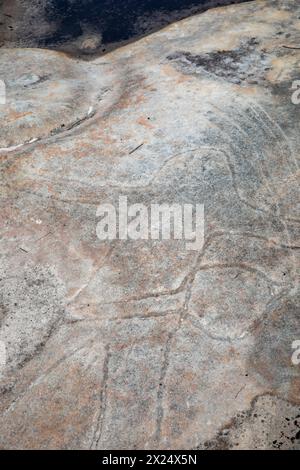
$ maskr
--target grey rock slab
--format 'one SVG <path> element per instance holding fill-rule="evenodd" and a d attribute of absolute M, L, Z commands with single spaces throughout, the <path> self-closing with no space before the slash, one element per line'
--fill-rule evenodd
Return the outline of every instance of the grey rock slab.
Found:
<path fill-rule="evenodd" d="M 7 349 L 7 364 L 0 371 L 0 433 L 0 448 L 46 449 L 217 448 L 298 448 L 296 425 L 288 425 L 299 413 L 300 366 L 292 361 L 294 341 L 299 341 L 299 165 L 300 107 L 292 102 L 293 82 L 299 78 L 300 9 L 293 1 L 262 0 L 220 8 L 189 18 L 102 57 L 88 61 L 72 58 L 63 53 L 38 49 L 1 49 L 0 76 L 7 85 L 7 104 L 0 106 L 1 230 L 0 339 Z M 129 204 L 205 204 L 205 240 L 201 250 L 189 251 L 184 240 L 100 240 L 96 233 L 98 204 L 118 204 L 120 196 L 127 196 Z"/>

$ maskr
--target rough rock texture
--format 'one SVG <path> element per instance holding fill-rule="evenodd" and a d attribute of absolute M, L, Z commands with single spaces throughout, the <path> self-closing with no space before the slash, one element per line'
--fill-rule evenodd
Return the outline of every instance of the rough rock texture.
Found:
<path fill-rule="evenodd" d="M 255 1 L 210 11 L 175 24 L 151 36 L 88 63 L 66 57 L 63 53 L 34 49 L 1 49 L 0 78 L 6 80 L 7 104 L 0 107 L 2 125 L 0 129 L 1 194 L 0 340 L 7 346 L 7 365 L 1 371 L 0 448 L 44 449 L 221 448 L 300 448 L 300 366 L 292 364 L 292 342 L 300 339 L 298 276 L 299 260 L 299 178 L 300 106 L 291 102 L 293 80 L 299 79 L 300 8 L 294 1 Z M 205 207 L 205 243 L 201 252 L 186 251 L 185 241 L 100 241 L 96 235 L 96 210 L 100 203 L 118 203 L 119 195 L 127 195 L 129 203 L 203 203 Z"/>

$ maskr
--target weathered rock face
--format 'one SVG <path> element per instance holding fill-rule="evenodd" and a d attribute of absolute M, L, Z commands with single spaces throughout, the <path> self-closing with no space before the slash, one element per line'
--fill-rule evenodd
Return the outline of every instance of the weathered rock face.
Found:
<path fill-rule="evenodd" d="M 0 78 L 6 82 L 6 104 L 1 106 L 0 152 L 1 170 L 1 286 L 0 341 L 6 346 L 7 360 L 1 371 L 0 448 L 99 448 L 299 448 L 300 368 L 292 359 L 294 341 L 300 340 L 298 274 L 299 262 L 299 181 L 300 107 L 291 86 L 299 77 L 300 8 L 292 0 L 252 2 L 213 10 L 177 23 L 156 34 L 88 63 L 74 60 L 59 52 L 33 49 L 2 49 L 0 59 Z M 184 240 L 124 240 L 100 241 L 96 234 L 98 204 L 118 204 L 119 196 L 128 196 L 128 203 L 205 204 L 205 242 L 201 251 L 188 251 Z"/>

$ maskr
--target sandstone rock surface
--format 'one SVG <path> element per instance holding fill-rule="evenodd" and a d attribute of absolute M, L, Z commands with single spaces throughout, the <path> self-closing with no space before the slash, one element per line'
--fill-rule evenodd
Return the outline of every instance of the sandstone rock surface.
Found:
<path fill-rule="evenodd" d="M 300 367 L 292 362 L 292 343 L 300 339 L 298 275 L 299 271 L 299 177 L 300 105 L 292 104 L 293 82 L 300 79 L 300 8 L 296 1 L 261 0 L 212 10 L 174 24 L 153 35 L 90 62 L 80 61 L 58 52 L 40 49 L 1 49 L 0 78 L 6 82 L 6 105 L 0 105 L 1 222 L 0 255 L 0 341 L 6 346 L 7 362 L 0 372 L 0 447 L 6 449 L 109 449 L 282 448 L 299 449 Z M 205 244 L 200 252 L 188 251 L 184 240 L 126 240 L 100 241 L 96 234 L 98 204 L 118 204 L 119 195 L 127 196 L 129 203 L 205 204 Z"/>

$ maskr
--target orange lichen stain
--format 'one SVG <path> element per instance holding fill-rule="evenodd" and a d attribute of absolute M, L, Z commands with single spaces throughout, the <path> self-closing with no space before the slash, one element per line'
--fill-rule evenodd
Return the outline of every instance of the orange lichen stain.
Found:
<path fill-rule="evenodd" d="M 266 78 L 271 82 L 274 83 L 278 81 L 278 80 L 282 80 L 284 75 L 286 75 L 287 64 L 286 63 L 286 56 L 283 60 L 283 58 L 276 58 L 271 60 L 272 67 L 270 71 L 266 74 Z"/>
<path fill-rule="evenodd" d="M 135 80 L 128 81 L 126 88 L 122 94 L 117 105 L 117 109 L 121 110 L 123 109 L 132 108 L 136 105 L 139 105 L 143 103 L 147 100 L 145 93 L 150 85 L 145 84 L 145 80 L 144 77 L 136 77 Z"/>
<path fill-rule="evenodd" d="M 154 129 L 156 127 L 154 126 L 150 123 L 148 118 L 146 117 L 140 117 L 137 121 L 137 123 L 145 127 L 150 129 Z"/>
<path fill-rule="evenodd" d="M 259 87 L 254 85 L 252 86 L 243 87 L 243 86 L 236 85 L 236 87 L 238 90 L 240 94 L 248 96 L 255 96 L 260 94 L 261 92 L 260 88 Z"/>
<path fill-rule="evenodd" d="M 236 356 L 240 354 L 233 348 L 230 348 L 227 352 L 227 353 L 223 355 L 223 362 L 227 364 L 231 363 L 233 359 L 235 359 Z"/>
<path fill-rule="evenodd" d="M 95 148 L 93 145 L 86 143 L 82 143 L 78 149 L 77 147 L 73 153 L 72 153 L 75 160 L 79 160 L 83 158 L 88 158 L 89 156 L 94 154 L 96 149 Z"/>
<path fill-rule="evenodd" d="M 117 105 L 117 109 L 120 110 L 130 108 L 132 103 L 130 94 L 128 92 L 124 92 L 121 96 Z"/>
<path fill-rule="evenodd" d="M 26 112 L 20 113 L 14 111 L 10 111 L 10 115 L 8 121 L 9 122 L 11 122 L 25 117 L 33 114 L 30 110 L 30 112 Z"/>
<path fill-rule="evenodd" d="M 162 73 L 167 76 L 170 77 L 178 76 L 182 76 L 182 74 L 177 71 L 174 67 L 168 64 L 167 64 L 163 66 L 162 67 Z"/>
<path fill-rule="evenodd" d="M 6 175 L 9 176 L 14 175 L 12 176 L 17 176 L 20 171 L 24 174 L 25 173 L 24 168 L 24 166 L 29 165 L 32 163 L 32 160 L 30 156 L 24 156 L 24 158 L 23 160 L 19 159 L 17 159 L 13 162 L 10 165 L 6 170 Z M 22 168 L 22 172 L 21 170 Z"/>
<path fill-rule="evenodd" d="M 190 371 L 185 371 L 182 375 L 182 382 L 188 384 L 188 387 L 189 391 L 196 392 L 198 389 L 197 376 L 194 372 Z"/>
<path fill-rule="evenodd" d="M 162 68 L 163 73 L 167 76 L 170 77 L 174 78 L 175 82 L 175 83 L 179 84 L 188 82 L 192 82 L 194 78 L 191 76 L 184 74 L 183 74 L 178 71 L 172 66 L 168 65 L 164 65 Z"/>
<path fill-rule="evenodd" d="M 57 88 L 61 86 L 61 83 L 60 82 L 56 82 L 54 81 L 48 84 L 48 88 L 56 89 Z M 51 96 L 51 94 L 48 95 Z"/>
<path fill-rule="evenodd" d="M 240 353 L 232 346 L 231 346 L 228 351 L 229 356 L 231 356 L 231 357 L 236 355 L 240 355 Z"/>
<path fill-rule="evenodd" d="M 90 139 L 94 142 L 97 141 L 102 143 L 108 145 L 114 144 L 116 141 L 116 139 L 111 136 L 110 133 L 111 131 L 107 129 L 103 131 L 104 130 L 99 129 L 95 129 L 91 131 L 90 131 L 89 135 Z"/>
<path fill-rule="evenodd" d="M 190 82 L 192 81 L 190 76 L 181 74 L 176 80 L 176 83 L 179 84 L 183 83 Z"/>
<path fill-rule="evenodd" d="M 137 94 L 137 95 L 132 97 L 132 105 L 138 105 L 143 103 L 147 101 L 146 97 L 143 91 Z"/>
<path fill-rule="evenodd" d="M 99 177 L 105 177 L 105 173 L 102 171 L 96 171 L 94 174 L 94 176 Z"/>
<path fill-rule="evenodd" d="M 268 23 L 272 23 L 276 21 L 286 21 L 292 18 L 291 12 L 280 9 L 271 9 L 268 7 L 261 9 L 260 15 L 261 17 L 266 19 Z"/>
<path fill-rule="evenodd" d="M 59 149 L 55 148 L 44 148 L 44 160 L 46 161 L 50 160 L 54 158 L 58 158 L 60 159 L 63 157 L 65 152 L 61 151 L 60 153 Z"/>

